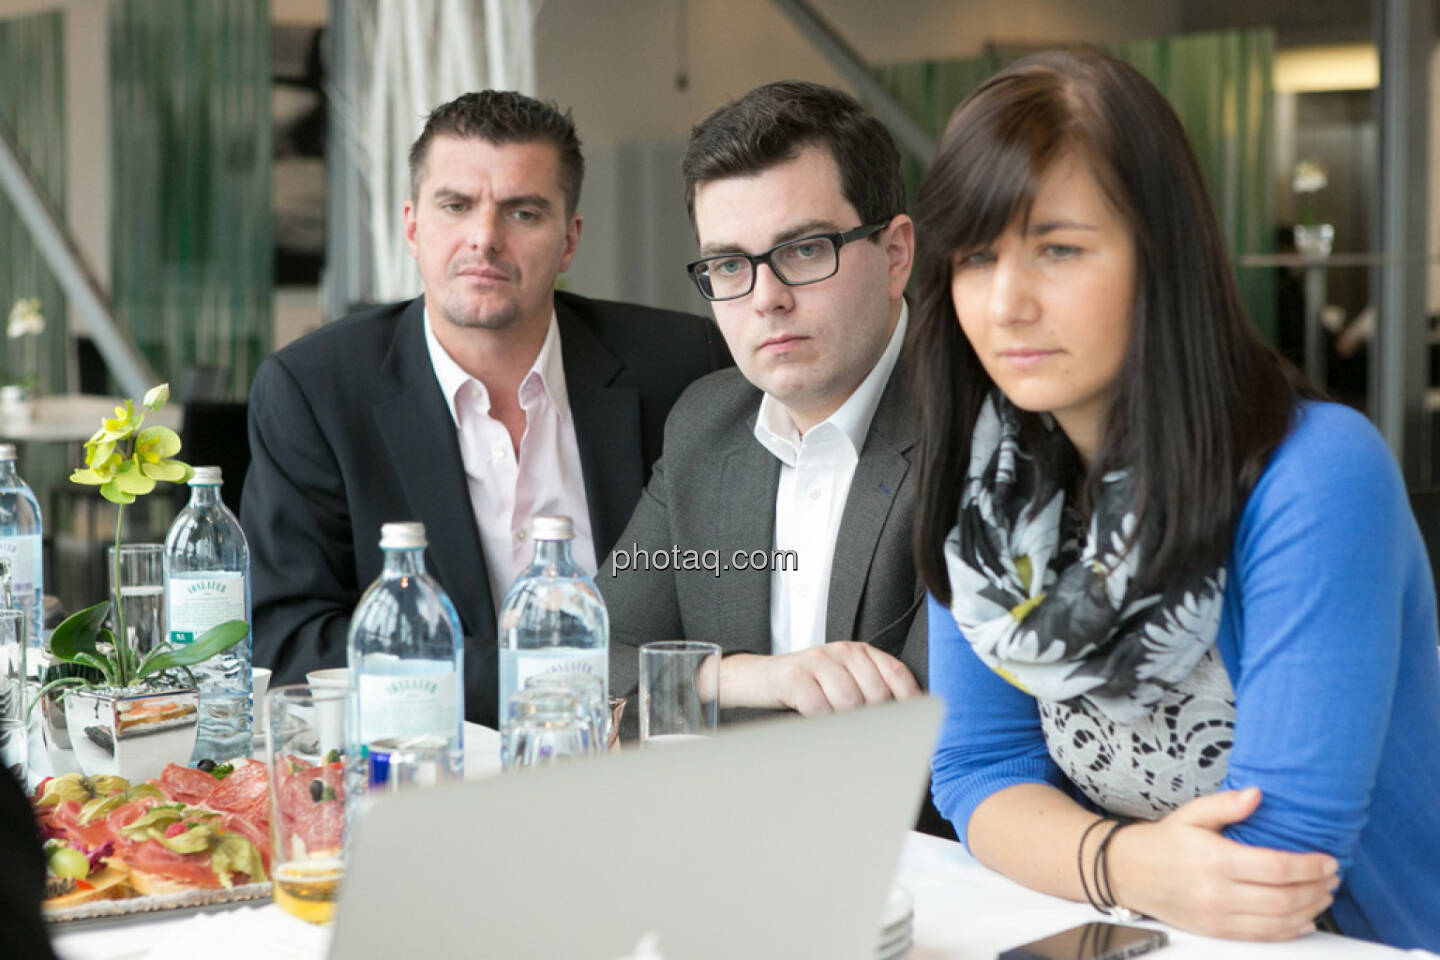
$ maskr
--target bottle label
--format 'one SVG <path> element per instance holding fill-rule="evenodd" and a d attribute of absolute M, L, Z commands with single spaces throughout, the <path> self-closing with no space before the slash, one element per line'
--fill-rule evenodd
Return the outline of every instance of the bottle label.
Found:
<path fill-rule="evenodd" d="M 35 590 L 35 562 L 37 558 L 40 538 L 36 536 L 0 537 L 0 560 L 8 561 L 13 593 L 17 601 Z"/>
<path fill-rule="evenodd" d="M 601 648 L 592 649 L 563 648 L 557 653 L 554 649 L 541 656 L 522 651 L 516 656 L 516 670 L 515 689 L 523 689 L 528 679 L 533 676 L 550 673 L 582 673 L 597 676 L 608 686 L 608 650 Z"/>
<path fill-rule="evenodd" d="M 366 744 L 384 738 L 417 736 L 439 736 L 450 739 L 460 726 L 458 673 L 443 673 L 407 675 L 360 674 L 358 681 L 361 738 Z"/>
<path fill-rule="evenodd" d="M 170 641 L 177 644 L 191 643 L 216 625 L 232 620 L 245 620 L 245 583 L 242 573 L 231 571 L 215 571 L 197 575 L 173 576 L 169 578 L 166 599 L 166 612 Z"/>
<path fill-rule="evenodd" d="M 41 645 L 40 624 L 41 612 L 37 604 L 38 581 L 36 576 L 41 558 L 41 538 L 37 535 L 23 535 L 15 537 L 0 538 L 0 559 L 8 562 L 12 602 L 27 613 L 27 646 L 34 648 Z M 4 604 L 4 598 L 0 595 L 0 605 Z"/>

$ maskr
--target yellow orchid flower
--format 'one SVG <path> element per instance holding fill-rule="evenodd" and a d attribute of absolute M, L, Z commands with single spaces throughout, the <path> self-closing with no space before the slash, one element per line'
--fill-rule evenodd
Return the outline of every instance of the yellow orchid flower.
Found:
<path fill-rule="evenodd" d="M 144 475 L 153 479 L 176 483 L 189 480 L 194 471 L 187 465 L 171 458 L 181 449 L 180 437 L 172 430 L 162 425 L 144 429 L 135 439 L 135 459 Z"/>

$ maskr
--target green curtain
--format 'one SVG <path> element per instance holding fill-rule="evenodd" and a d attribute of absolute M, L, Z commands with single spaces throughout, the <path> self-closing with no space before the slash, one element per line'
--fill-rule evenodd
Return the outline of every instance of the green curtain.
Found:
<path fill-rule="evenodd" d="M 1105 48 L 1143 72 L 1169 100 L 1185 127 L 1207 179 L 1215 209 L 1232 255 L 1274 253 L 1273 132 L 1273 93 L 1274 35 L 1269 29 L 1192 34 L 1114 43 Z M 875 71 L 882 84 L 937 139 L 952 111 L 972 89 L 1026 51 L 995 47 L 979 58 L 881 66 Z M 1271 269 L 1245 269 L 1237 272 L 1241 296 L 1252 321 L 1266 341 L 1274 343 L 1276 322 L 1276 275 Z M 911 198 L 922 176 L 925 164 L 907 156 L 905 171 Z"/>
<path fill-rule="evenodd" d="M 272 145 L 270 105 L 270 21 L 268 0 L 208 0 L 202 3 L 177 3 L 172 0 L 112 0 L 110 7 L 110 61 L 112 124 L 112 258 L 115 313 L 160 376 L 178 386 L 187 368 L 202 366 L 228 369 L 228 395 L 243 398 L 259 362 L 269 353 L 272 323 L 273 251 L 270 217 Z"/>
<path fill-rule="evenodd" d="M 64 220 L 65 158 L 62 14 L 49 14 L 0 21 L 0 119 L 19 147 L 20 156 L 53 212 Z M 46 323 L 44 332 L 30 341 L 11 341 L 0 328 L 0 384 L 32 376 L 40 392 L 52 393 L 65 391 L 65 356 L 68 306 L 60 286 L 5 193 L 0 190 L 0 326 L 7 320 L 12 304 L 19 298 L 40 298 Z"/>

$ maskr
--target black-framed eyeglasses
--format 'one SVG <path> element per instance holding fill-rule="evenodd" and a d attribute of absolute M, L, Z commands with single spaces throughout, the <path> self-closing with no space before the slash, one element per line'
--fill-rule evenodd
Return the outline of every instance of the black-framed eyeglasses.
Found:
<path fill-rule="evenodd" d="M 760 254 L 730 253 L 703 258 L 687 264 L 686 269 L 703 296 L 710 301 L 724 301 L 747 296 L 753 289 L 759 264 L 768 264 L 777 279 L 789 286 L 805 285 L 828 279 L 838 271 L 839 251 L 846 243 L 870 237 L 884 228 L 887 222 L 861 226 L 845 232 L 821 233 L 783 242 Z"/>

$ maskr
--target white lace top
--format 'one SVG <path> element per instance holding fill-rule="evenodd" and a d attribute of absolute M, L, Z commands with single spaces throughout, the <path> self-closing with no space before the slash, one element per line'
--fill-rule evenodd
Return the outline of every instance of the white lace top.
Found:
<path fill-rule="evenodd" d="M 1089 799 L 1111 813 L 1154 820 L 1197 796 L 1214 792 L 1226 775 L 1234 728 L 1234 693 L 1222 659 L 1213 645 L 1188 676 L 1133 725 L 1119 726 L 1080 699 L 1063 704 L 1037 699 L 1047 749 L 1066 777 L 1080 788 Z"/>

